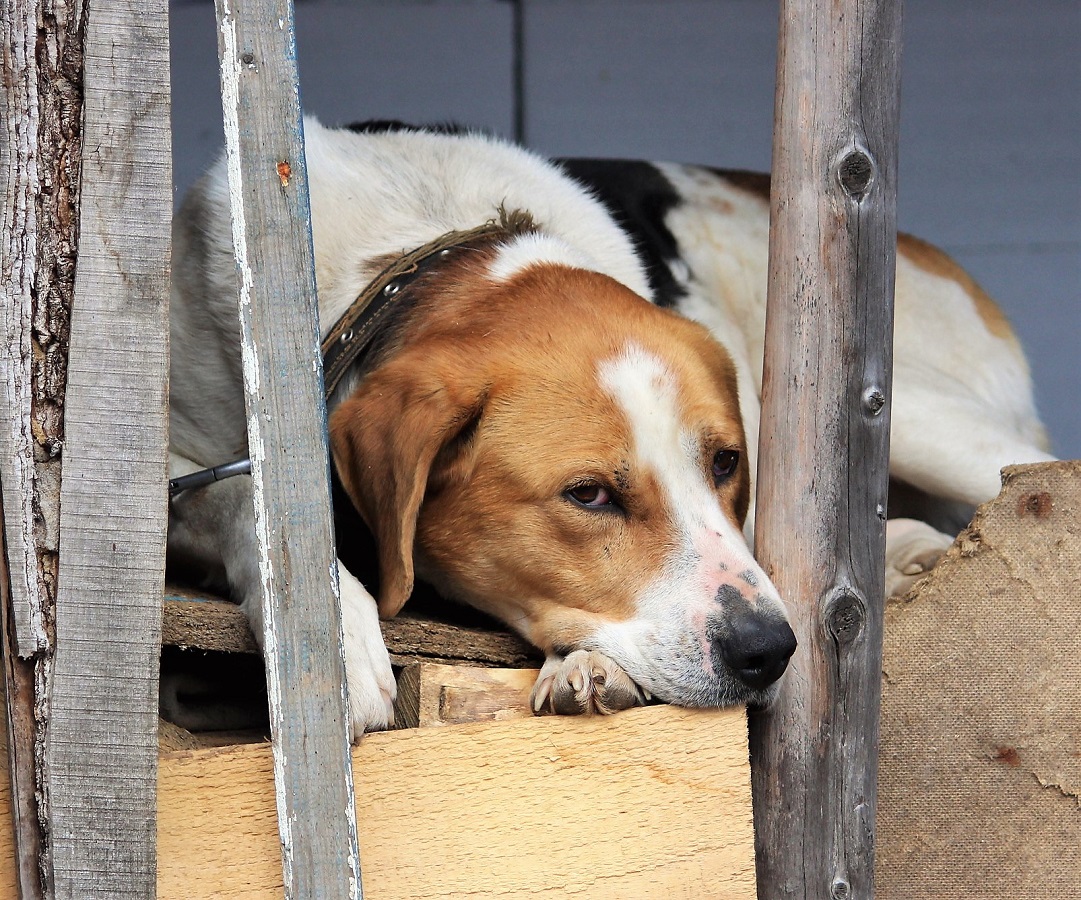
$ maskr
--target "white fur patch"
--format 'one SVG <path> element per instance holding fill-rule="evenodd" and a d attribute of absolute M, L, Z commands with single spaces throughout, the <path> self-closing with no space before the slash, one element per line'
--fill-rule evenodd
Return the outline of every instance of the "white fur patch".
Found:
<path fill-rule="evenodd" d="M 675 376 L 660 358 L 631 343 L 621 355 L 602 364 L 600 368 L 600 383 L 616 400 L 630 423 L 637 462 L 654 472 L 665 493 L 668 505 L 682 532 L 681 543 L 691 545 L 692 530 L 704 527 L 734 531 L 721 514 L 711 486 L 707 483 L 698 445 L 698 436 L 686 428 L 681 419 L 679 389 Z"/>
<path fill-rule="evenodd" d="M 514 240 L 500 248 L 488 272 L 495 281 L 506 282 L 522 271 L 536 265 L 551 264 L 591 270 L 598 268 L 584 254 L 576 250 L 564 241 L 539 233 L 518 235 Z"/>
<path fill-rule="evenodd" d="M 393 703 L 396 693 L 396 686 L 387 649 L 382 639 L 376 602 L 361 583 L 339 563 L 338 571 L 345 659 L 351 725 L 354 741 L 365 731 L 382 730 L 394 723 Z"/>

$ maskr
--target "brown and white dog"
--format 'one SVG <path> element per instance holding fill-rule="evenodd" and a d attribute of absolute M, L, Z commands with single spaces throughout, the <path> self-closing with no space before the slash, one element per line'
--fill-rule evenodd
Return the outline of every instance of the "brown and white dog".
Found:
<path fill-rule="evenodd" d="M 343 567 L 340 582 L 352 724 L 357 735 L 391 722 L 394 681 L 376 617 L 396 614 L 410 595 L 416 574 L 448 596 L 499 617 L 548 654 L 532 698 L 537 711 L 576 712 L 624 708 L 650 696 L 689 706 L 768 702 L 796 644 L 780 597 L 752 556 L 743 531 L 752 502 L 763 344 L 768 214 L 766 179 L 681 165 L 584 161 L 549 162 L 514 146 L 477 134 L 382 125 L 334 131 L 308 119 L 306 139 L 320 314 L 325 334 L 389 262 L 450 232 L 466 231 L 514 210 L 521 225 L 448 251 L 409 286 L 410 296 L 367 359 L 347 372 L 330 399 L 330 440 L 336 474 L 378 545 L 377 600 Z M 891 476 L 923 496 L 969 507 L 997 494 L 1001 465 L 1050 459 L 1032 401 L 1026 364 L 1006 321 L 979 288 L 945 254 L 903 237 L 898 260 Z M 242 457 L 247 451 L 225 165 L 220 162 L 191 192 L 176 220 L 172 315 L 171 426 L 174 476 Z M 240 476 L 173 499 L 170 532 L 171 561 L 230 591 L 261 632 L 250 478 Z M 891 588 L 942 552 L 950 539 L 919 523 L 900 520 L 887 527 Z M 339 529 L 339 548 L 358 538 Z"/>

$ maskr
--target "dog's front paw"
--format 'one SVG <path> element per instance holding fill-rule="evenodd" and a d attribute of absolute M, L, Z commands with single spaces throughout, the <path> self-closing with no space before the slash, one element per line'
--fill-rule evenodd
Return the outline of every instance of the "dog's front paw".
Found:
<path fill-rule="evenodd" d="M 648 696 L 617 664 L 600 652 L 577 650 L 567 656 L 551 655 L 547 657 L 531 694 L 531 707 L 536 715 L 549 715 L 608 714 L 646 703 Z"/>
<path fill-rule="evenodd" d="M 894 519 L 887 522 L 885 592 L 887 597 L 901 595 L 911 589 L 915 583 L 929 572 L 952 544 L 954 539 L 921 521 L 909 519 Z"/>
<path fill-rule="evenodd" d="M 351 730 L 353 742 L 359 741 L 365 731 L 383 730 L 393 725 L 396 686 L 388 652 L 382 638 L 375 601 L 358 580 L 339 564 L 339 577 Z"/>

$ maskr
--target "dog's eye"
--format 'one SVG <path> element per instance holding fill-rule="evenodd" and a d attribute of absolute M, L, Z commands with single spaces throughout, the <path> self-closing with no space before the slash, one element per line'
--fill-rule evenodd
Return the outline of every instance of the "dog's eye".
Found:
<path fill-rule="evenodd" d="M 715 454 L 712 463 L 712 472 L 715 484 L 719 485 L 730 477 L 735 471 L 739 463 L 740 455 L 738 451 L 727 449 L 720 449 Z"/>
<path fill-rule="evenodd" d="M 592 509 L 599 509 L 613 506 L 613 500 L 608 490 L 601 485 L 593 482 L 584 482 L 568 489 L 564 492 L 564 496 L 581 507 Z"/>

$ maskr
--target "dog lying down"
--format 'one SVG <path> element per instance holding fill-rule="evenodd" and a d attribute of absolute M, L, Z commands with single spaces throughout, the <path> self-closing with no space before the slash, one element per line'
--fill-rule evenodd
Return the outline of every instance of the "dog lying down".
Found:
<path fill-rule="evenodd" d="M 395 685 L 377 620 L 399 612 L 418 579 L 505 622 L 547 654 L 532 699 L 536 712 L 609 712 L 656 698 L 690 707 L 769 702 L 796 644 L 783 603 L 746 543 L 758 433 L 768 235 L 768 182 L 764 177 L 682 165 L 600 161 L 551 162 L 488 136 L 381 123 L 334 131 L 310 119 L 305 125 L 320 316 L 335 348 L 326 359 L 333 464 L 341 486 L 372 534 L 337 529 L 338 550 L 375 537 L 375 572 L 339 572 L 352 726 L 356 735 L 390 724 Z M 1004 317 L 976 284 L 944 253 L 904 236 L 898 254 L 891 480 L 942 523 L 997 494 L 1002 465 L 1051 459 L 1033 405 L 1026 363 Z M 247 455 L 226 168 L 221 160 L 191 192 L 175 221 L 171 340 L 171 475 L 182 475 Z M 236 598 L 262 635 L 250 477 L 242 476 L 178 495 L 171 504 L 170 565 Z M 918 520 L 894 519 L 887 526 L 888 587 L 898 590 L 931 564 L 952 539 Z M 338 324 L 358 297 L 375 293 L 376 318 Z M 360 356 L 336 354 L 352 342 L 365 348 Z"/>

